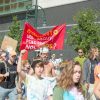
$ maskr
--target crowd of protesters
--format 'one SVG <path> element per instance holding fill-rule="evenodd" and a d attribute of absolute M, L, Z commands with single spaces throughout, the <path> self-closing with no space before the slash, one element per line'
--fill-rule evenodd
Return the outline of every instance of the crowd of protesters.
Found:
<path fill-rule="evenodd" d="M 99 49 L 96 47 L 92 47 L 89 51 L 88 55 L 86 57 L 82 48 L 79 48 L 77 52 L 78 54 L 76 57 L 71 60 L 64 60 L 63 58 L 63 54 L 60 54 L 59 57 L 55 54 L 49 55 L 49 49 L 46 47 L 41 47 L 37 56 L 32 58 L 32 62 L 29 62 L 28 57 L 28 55 L 25 60 L 23 57 L 27 51 L 25 50 L 21 50 L 19 56 L 14 50 L 10 50 L 9 52 L 1 50 L 0 48 L 0 100 L 99 100 L 100 98 L 100 56 Z"/>

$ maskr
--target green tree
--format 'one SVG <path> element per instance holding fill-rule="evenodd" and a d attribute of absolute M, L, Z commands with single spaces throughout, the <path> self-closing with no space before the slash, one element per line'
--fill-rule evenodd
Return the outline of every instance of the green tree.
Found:
<path fill-rule="evenodd" d="M 20 28 L 20 20 L 19 22 L 17 16 L 14 16 L 13 19 L 12 24 L 9 28 L 10 30 L 8 34 L 8 36 L 9 36 L 14 39 L 18 41 L 17 50 L 18 52 L 19 50 L 19 49 L 21 38 L 21 32 L 22 32 Z"/>
<path fill-rule="evenodd" d="M 78 48 L 83 48 L 83 49 L 85 52 L 86 54 L 91 47 L 92 46 L 96 46 L 100 48 L 100 24 L 98 23 L 96 23 L 99 16 L 98 12 L 91 9 L 85 9 L 87 10 L 83 10 L 76 14 L 75 18 L 74 16 L 74 21 L 76 21 L 77 25 L 73 27 L 69 30 L 68 31 L 68 35 L 67 42 L 68 44 L 73 46 L 76 51 Z"/>

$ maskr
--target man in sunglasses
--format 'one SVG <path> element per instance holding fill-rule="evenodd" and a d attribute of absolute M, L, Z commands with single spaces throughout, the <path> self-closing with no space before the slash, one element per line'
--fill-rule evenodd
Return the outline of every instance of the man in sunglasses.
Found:
<path fill-rule="evenodd" d="M 80 64 L 82 68 L 83 66 L 83 64 L 86 59 L 85 55 L 84 57 L 84 52 L 82 48 L 79 48 L 77 52 L 78 52 L 78 57 L 77 55 L 74 59 L 74 61 L 78 61 Z"/>

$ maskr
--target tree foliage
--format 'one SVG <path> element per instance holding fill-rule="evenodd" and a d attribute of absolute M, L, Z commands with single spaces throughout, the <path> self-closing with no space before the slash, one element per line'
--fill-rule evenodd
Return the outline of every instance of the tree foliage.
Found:
<path fill-rule="evenodd" d="M 99 16 L 98 12 L 91 9 L 85 9 L 87 10 L 83 10 L 76 14 L 75 18 L 74 16 L 74 21 L 76 21 L 77 25 L 73 27 L 68 31 L 68 35 L 67 42 L 68 44 L 73 46 L 76 51 L 78 48 L 83 48 L 83 49 L 85 52 L 86 54 L 91 47 L 92 46 L 96 46 L 100 48 L 100 24 L 98 23 L 96 23 Z"/>
<path fill-rule="evenodd" d="M 10 30 L 8 34 L 8 36 L 9 36 L 14 39 L 18 41 L 17 50 L 18 51 L 19 51 L 19 47 L 21 38 L 21 33 L 22 31 L 20 29 L 20 20 L 19 22 L 17 16 L 14 16 L 13 19 L 12 24 L 9 28 Z"/>

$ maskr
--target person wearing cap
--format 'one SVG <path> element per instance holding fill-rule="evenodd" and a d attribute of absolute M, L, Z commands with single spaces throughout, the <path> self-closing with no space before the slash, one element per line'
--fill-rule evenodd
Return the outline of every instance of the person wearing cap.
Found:
<path fill-rule="evenodd" d="M 8 62 L 7 60 L 4 65 L 4 63 L 2 63 L 0 65 L 0 77 L 3 77 L 3 79 L 0 83 L 0 100 L 5 100 L 6 97 L 9 97 L 9 100 L 17 100 L 17 94 L 15 80 L 17 73 L 17 71 L 16 64 L 14 63 L 16 55 L 16 52 L 12 50 L 11 52 L 10 50 Z"/>

